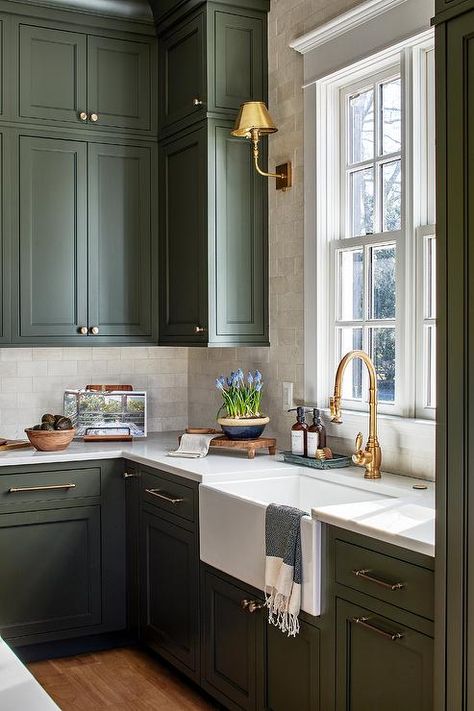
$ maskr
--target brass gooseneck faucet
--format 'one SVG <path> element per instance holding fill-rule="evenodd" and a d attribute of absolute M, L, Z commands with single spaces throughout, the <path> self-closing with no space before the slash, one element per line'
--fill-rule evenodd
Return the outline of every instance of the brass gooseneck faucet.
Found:
<path fill-rule="evenodd" d="M 369 375 L 369 437 L 365 449 L 362 449 L 363 434 L 359 433 L 356 438 L 356 452 L 351 456 L 354 464 L 365 467 L 365 479 L 377 479 L 381 478 L 380 468 L 382 459 L 382 454 L 377 435 L 377 381 L 375 367 L 369 356 L 363 351 L 354 350 L 346 354 L 340 362 L 335 377 L 334 396 L 330 398 L 331 421 L 335 423 L 341 423 L 341 386 L 345 369 L 349 362 L 356 358 L 361 359 L 366 365 Z"/>

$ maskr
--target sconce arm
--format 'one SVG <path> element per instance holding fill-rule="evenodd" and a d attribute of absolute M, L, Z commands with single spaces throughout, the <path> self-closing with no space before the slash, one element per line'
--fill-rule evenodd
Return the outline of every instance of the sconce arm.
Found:
<path fill-rule="evenodd" d="M 257 171 L 261 176 L 267 177 L 278 178 L 282 179 L 286 178 L 286 173 L 272 173 L 266 172 L 261 169 L 258 164 L 259 151 L 258 146 L 259 139 L 258 132 L 254 133 L 253 129 L 251 139 L 252 140 L 253 152 L 254 164 Z"/>

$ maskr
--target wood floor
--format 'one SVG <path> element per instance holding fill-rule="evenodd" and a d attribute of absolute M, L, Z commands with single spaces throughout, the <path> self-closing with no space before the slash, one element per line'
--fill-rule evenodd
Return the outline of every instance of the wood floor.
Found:
<path fill-rule="evenodd" d="M 125 648 L 59 659 L 31 663 L 27 666 L 38 681 L 63 711 L 205 711 L 220 708 L 200 694 L 197 688 L 189 684 L 178 674 L 144 651 L 134 648 Z"/>

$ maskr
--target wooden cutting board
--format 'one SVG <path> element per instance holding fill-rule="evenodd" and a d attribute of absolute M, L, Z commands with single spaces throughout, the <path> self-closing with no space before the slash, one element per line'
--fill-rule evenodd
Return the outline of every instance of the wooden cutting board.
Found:
<path fill-rule="evenodd" d="M 9 440 L 4 438 L 0 438 L 0 452 L 11 451 L 11 450 L 27 448 L 31 448 L 32 446 L 30 442 L 26 440 Z"/>

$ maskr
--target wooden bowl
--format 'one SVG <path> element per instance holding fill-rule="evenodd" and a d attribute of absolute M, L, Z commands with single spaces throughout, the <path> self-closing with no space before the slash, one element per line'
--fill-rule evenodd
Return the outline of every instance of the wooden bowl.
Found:
<path fill-rule="evenodd" d="M 63 430 L 41 430 L 25 429 L 26 434 L 33 447 L 40 451 L 58 451 L 66 449 L 70 444 L 75 435 L 75 429 Z"/>

